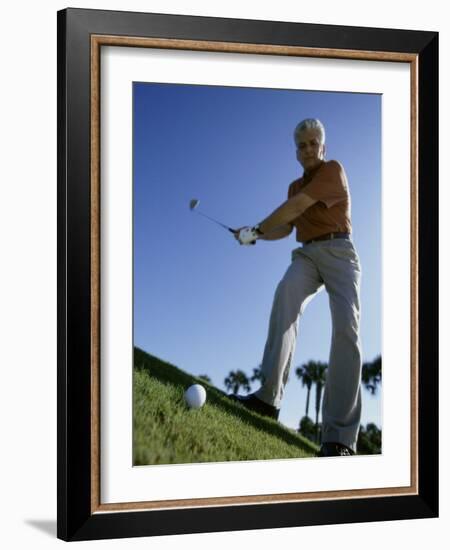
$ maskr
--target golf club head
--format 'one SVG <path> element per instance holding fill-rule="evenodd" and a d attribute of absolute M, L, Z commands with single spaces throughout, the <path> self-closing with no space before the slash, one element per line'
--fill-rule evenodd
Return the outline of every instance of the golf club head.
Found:
<path fill-rule="evenodd" d="M 196 209 L 196 213 L 208 219 L 218 225 L 226 229 L 232 233 L 234 234 L 235 230 L 231 228 L 219 221 L 197 210 Z M 190 211 L 194 211 L 197 207 L 198 206 L 200 201 L 197 199 L 191 199 L 189 203 Z"/>
<path fill-rule="evenodd" d="M 197 199 L 192 199 L 189 204 L 190 210 L 194 210 L 198 205 L 200 201 Z"/>

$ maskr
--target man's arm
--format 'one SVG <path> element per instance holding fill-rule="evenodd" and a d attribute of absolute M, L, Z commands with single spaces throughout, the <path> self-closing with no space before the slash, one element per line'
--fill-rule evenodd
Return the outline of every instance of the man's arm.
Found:
<path fill-rule="evenodd" d="M 276 228 L 267 234 L 259 235 L 259 239 L 268 241 L 277 240 L 284 238 L 291 234 L 293 228 L 292 224 L 289 223 Z"/>
<path fill-rule="evenodd" d="M 259 224 L 259 229 L 263 234 L 262 238 L 266 235 L 270 238 L 270 232 L 275 232 L 279 227 L 287 225 L 318 201 L 301 192 L 286 201 Z M 293 226 L 289 225 L 290 229 L 289 234 L 291 231 Z"/>

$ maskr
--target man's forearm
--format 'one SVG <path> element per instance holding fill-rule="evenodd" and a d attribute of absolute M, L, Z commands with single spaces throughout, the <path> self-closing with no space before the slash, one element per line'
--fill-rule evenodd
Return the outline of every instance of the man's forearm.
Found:
<path fill-rule="evenodd" d="M 277 228 L 288 224 L 294 220 L 304 212 L 308 208 L 313 205 L 316 201 L 303 193 L 299 193 L 299 194 L 291 198 L 286 201 L 259 224 L 259 227 L 263 234 L 269 234 L 273 231 L 277 230 Z"/>
<path fill-rule="evenodd" d="M 263 234 L 259 237 L 260 239 L 269 241 L 281 239 L 287 237 L 292 231 L 292 225 L 288 224 L 286 224 L 275 229 L 266 234 Z"/>

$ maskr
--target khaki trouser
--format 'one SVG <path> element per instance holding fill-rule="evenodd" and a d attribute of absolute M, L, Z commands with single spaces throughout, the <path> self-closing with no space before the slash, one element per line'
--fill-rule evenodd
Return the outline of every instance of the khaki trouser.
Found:
<path fill-rule="evenodd" d="M 340 442 L 355 451 L 361 416 L 361 375 L 362 361 L 361 344 L 359 336 L 361 267 L 358 255 L 350 238 L 312 242 L 292 251 L 292 262 L 278 286 L 275 293 L 262 364 L 263 385 L 256 393 L 257 397 L 267 403 L 279 408 L 295 348 L 299 319 L 310 301 L 324 286 L 328 294 L 332 319 L 332 340 L 322 404 L 322 442 Z"/>

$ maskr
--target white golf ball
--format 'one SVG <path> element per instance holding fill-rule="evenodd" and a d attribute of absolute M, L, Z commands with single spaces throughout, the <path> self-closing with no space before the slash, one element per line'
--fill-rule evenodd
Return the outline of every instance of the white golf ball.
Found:
<path fill-rule="evenodd" d="M 206 393 L 205 389 L 202 385 L 198 384 L 194 384 L 187 389 L 184 395 L 185 400 L 187 404 L 190 408 L 196 409 L 201 408 L 204 404 L 206 400 Z"/>

